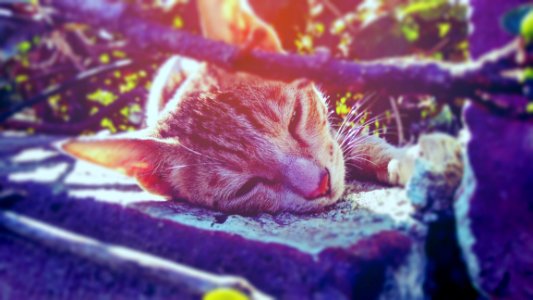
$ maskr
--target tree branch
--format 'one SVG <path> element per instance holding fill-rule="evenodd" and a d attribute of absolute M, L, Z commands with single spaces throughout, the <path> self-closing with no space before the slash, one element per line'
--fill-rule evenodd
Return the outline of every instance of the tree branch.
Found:
<path fill-rule="evenodd" d="M 214 289 L 223 287 L 239 290 L 252 299 L 261 300 L 273 299 L 256 288 L 245 279 L 240 277 L 213 274 L 184 265 L 155 255 L 119 245 L 105 243 L 99 240 L 72 232 L 11 211 L 2 209 L 0 213 L 0 228 L 5 229 L 46 247 L 87 259 L 98 264 L 104 265 L 112 269 L 129 274 L 142 274 L 146 277 L 178 287 L 191 294 L 200 296 Z"/>
<path fill-rule="evenodd" d="M 124 2 L 113 2 L 106 0 L 87 1 L 81 0 L 51 0 L 53 7 L 62 14 L 62 18 L 72 21 L 83 22 L 99 27 L 100 26 L 120 32 L 128 37 L 132 44 L 151 51 L 155 49 L 168 51 L 211 63 L 227 69 L 245 71 L 271 78 L 290 80 L 301 77 L 306 77 L 335 88 L 362 90 L 382 90 L 392 94 L 431 94 L 449 97 L 473 97 L 478 91 L 487 92 L 502 92 L 510 94 L 522 94 L 522 85 L 517 81 L 487 74 L 484 63 L 492 66 L 497 65 L 499 57 L 507 64 L 516 49 L 512 47 L 500 53 L 495 53 L 501 56 L 479 60 L 483 64 L 471 63 L 475 68 L 467 68 L 460 72 L 454 66 L 433 61 L 395 60 L 360 63 L 335 59 L 322 55 L 279 54 L 260 51 L 252 51 L 244 53 L 238 47 L 207 39 L 185 32 L 166 27 L 143 20 L 142 13 L 135 7 Z"/>
<path fill-rule="evenodd" d="M 36 132 L 57 135 L 70 135 L 79 134 L 88 129 L 100 123 L 102 119 L 115 113 L 128 104 L 138 95 L 144 94 L 146 93 L 144 87 L 138 87 L 124 94 L 121 94 L 119 98 L 109 105 L 104 107 L 97 113 L 80 122 L 55 124 L 16 120 L 8 120 L 0 125 L 6 129 L 25 130 L 33 128 Z"/>
<path fill-rule="evenodd" d="M 53 95 L 66 89 L 71 88 L 75 85 L 85 83 L 84 79 L 98 75 L 101 75 L 111 71 L 133 65 L 130 60 L 121 60 L 111 64 L 98 67 L 82 72 L 73 78 L 67 81 L 60 84 L 53 85 L 48 88 L 41 93 L 34 97 L 11 107 L 7 111 L 0 113 L 0 123 L 7 119 L 16 113 L 26 108 L 34 105 L 48 99 L 48 97 Z"/>

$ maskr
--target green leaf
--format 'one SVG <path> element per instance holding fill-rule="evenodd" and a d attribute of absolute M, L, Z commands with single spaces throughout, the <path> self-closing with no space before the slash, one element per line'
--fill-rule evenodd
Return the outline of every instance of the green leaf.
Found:
<path fill-rule="evenodd" d="M 184 24 L 184 23 L 183 19 L 179 16 L 177 16 L 173 19 L 173 23 L 172 26 L 177 29 L 179 29 L 183 28 Z"/>
<path fill-rule="evenodd" d="M 108 129 L 111 133 L 113 133 L 117 132 L 117 130 L 113 122 L 110 118 L 103 118 L 101 121 L 100 125 L 104 128 Z"/>
<path fill-rule="evenodd" d="M 508 32 L 514 35 L 517 35 L 521 34 L 523 20 L 528 16 L 533 9 L 533 4 L 525 4 L 527 5 L 522 5 L 515 8 L 505 13 L 501 20 L 501 24 L 504 29 Z"/>
<path fill-rule="evenodd" d="M 439 33 L 439 37 L 441 37 L 441 38 L 445 36 L 449 33 L 451 28 L 451 24 L 449 23 L 439 23 L 438 25 Z"/>
<path fill-rule="evenodd" d="M 526 112 L 532 114 L 533 114 L 533 103 L 528 103 L 526 107 Z"/>
<path fill-rule="evenodd" d="M 110 104 L 116 100 L 117 96 L 111 92 L 109 91 L 99 89 L 93 93 L 87 95 L 87 98 L 91 101 L 99 102 L 100 103 L 105 106 L 109 105 Z"/>
<path fill-rule="evenodd" d="M 532 80 L 533 78 L 533 68 L 526 68 L 523 73 L 522 78 L 523 81 L 528 80 Z"/>
<path fill-rule="evenodd" d="M 99 56 L 99 59 L 102 64 L 106 64 L 110 62 L 110 57 L 109 55 L 104 53 Z"/>
<path fill-rule="evenodd" d="M 533 41 L 533 10 L 530 10 L 529 12 L 523 19 L 520 26 L 520 33 L 522 37 L 527 41 L 525 42 L 529 42 Z"/>
<path fill-rule="evenodd" d="M 213 290 L 208 292 L 204 295 L 202 299 L 205 300 L 247 300 L 250 298 L 249 297 L 245 295 L 245 294 L 238 290 L 230 288 L 217 288 Z"/>
<path fill-rule="evenodd" d="M 21 75 L 17 75 L 15 79 L 15 82 L 19 84 L 25 82 L 29 80 L 28 75 L 24 74 L 19 74 Z"/>
<path fill-rule="evenodd" d="M 31 42 L 27 41 L 25 41 L 20 43 L 19 42 L 18 47 L 17 47 L 20 53 L 27 53 L 31 48 Z"/>
<path fill-rule="evenodd" d="M 445 0 L 428 0 L 424 1 L 420 1 L 412 3 L 408 5 L 402 9 L 402 14 L 405 15 L 420 13 L 426 12 L 434 10 L 440 6 L 447 3 L 447 1 Z"/>
<path fill-rule="evenodd" d="M 402 32 L 406 40 L 410 42 L 414 42 L 414 41 L 418 40 L 419 36 L 420 36 L 419 29 L 417 25 L 418 24 L 402 24 L 401 29 Z"/>

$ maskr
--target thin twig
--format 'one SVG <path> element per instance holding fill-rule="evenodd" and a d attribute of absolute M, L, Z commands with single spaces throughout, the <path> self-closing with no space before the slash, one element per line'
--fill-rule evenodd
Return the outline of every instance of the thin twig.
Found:
<path fill-rule="evenodd" d="M 200 296 L 216 288 L 225 287 L 237 289 L 249 295 L 251 299 L 257 299 L 264 300 L 272 298 L 258 290 L 245 279 L 233 276 L 217 275 L 196 269 L 173 261 L 131 248 L 107 243 L 63 229 L 11 211 L 3 210 L 0 214 L 0 226 L 12 232 L 52 249 L 69 253 L 109 267 L 127 274 L 135 274 L 150 278 L 185 289 L 190 293 Z"/>
<path fill-rule="evenodd" d="M 38 95 L 13 106 L 6 111 L 0 114 L 0 123 L 2 122 L 24 109 L 46 100 L 50 96 L 64 90 L 85 82 L 84 80 L 90 77 L 104 74 L 111 71 L 130 66 L 133 64 L 130 60 L 120 60 L 108 65 L 100 66 L 80 73 L 72 79 L 68 80 L 65 82 L 51 86 Z"/>
<path fill-rule="evenodd" d="M 326 8 L 332 12 L 338 19 L 342 19 L 344 18 L 344 14 L 338 9 L 336 5 L 329 0 L 322 0 L 322 2 Z M 343 20 L 345 23 L 347 27 L 352 34 L 357 34 L 358 32 L 352 24 L 346 20 Z"/>
<path fill-rule="evenodd" d="M 128 104 L 132 102 L 132 100 L 135 96 L 145 92 L 145 87 L 137 87 L 131 91 L 121 95 L 117 100 L 102 109 L 97 113 L 80 122 L 64 124 L 58 124 L 40 123 L 27 121 L 13 120 L 8 120 L 3 124 L 0 125 L 8 129 L 26 130 L 32 128 L 37 132 L 57 135 L 74 134 L 78 134 L 99 123 L 102 119 L 111 115 Z"/>
<path fill-rule="evenodd" d="M 395 97 L 390 97 L 389 100 L 391 107 L 395 120 L 397 126 L 398 138 L 398 145 L 400 146 L 404 145 L 405 141 L 403 129 L 403 125 L 398 107 L 396 101 Z"/>

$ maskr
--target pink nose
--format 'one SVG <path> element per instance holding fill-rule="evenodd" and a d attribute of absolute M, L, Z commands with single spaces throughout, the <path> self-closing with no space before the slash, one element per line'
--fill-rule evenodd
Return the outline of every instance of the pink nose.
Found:
<path fill-rule="evenodd" d="M 317 188 L 309 195 L 306 198 L 310 200 L 325 196 L 329 194 L 330 186 L 329 172 L 326 169 L 326 172 L 324 172 Z"/>
<path fill-rule="evenodd" d="M 293 191 L 302 196 L 308 200 L 312 200 L 326 196 L 330 193 L 330 175 L 327 169 L 320 167 L 310 160 L 302 158 L 289 158 L 284 169 L 284 175 L 285 181 Z"/>

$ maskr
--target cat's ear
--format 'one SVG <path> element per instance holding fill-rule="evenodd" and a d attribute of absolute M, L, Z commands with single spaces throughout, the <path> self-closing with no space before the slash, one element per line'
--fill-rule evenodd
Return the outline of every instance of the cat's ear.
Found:
<path fill-rule="evenodd" d="M 211 39 L 223 41 L 227 43 L 244 46 L 244 47 L 269 51 L 279 52 L 283 51 L 279 37 L 273 27 L 269 25 L 259 18 L 250 5 L 248 0 L 198 0 L 197 2 L 202 31 L 204 36 Z"/>
<path fill-rule="evenodd" d="M 108 138 L 106 139 L 80 139 L 67 141 L 59 145 L 63 151 L 73 156 L 93 163 L 108 168 L 121 172 L 137 179 L 142 187 L 151 192 L 162 195 L 171 196 L 172 192 L 170 187 L 164 179 L 165 173 L 162 169 L 161 157 L 168 156 L 168 143 L 154 139 L 132 138 Z"/>
<path fill-rule="evenodd" d="M 314 83 L 310 79 L 304 78 L 299 78 L 301 79 L 297 79 L 291 82 L 291 86 L 292 85 L 298 89 L 313 88 L 314 88 Z"/>

